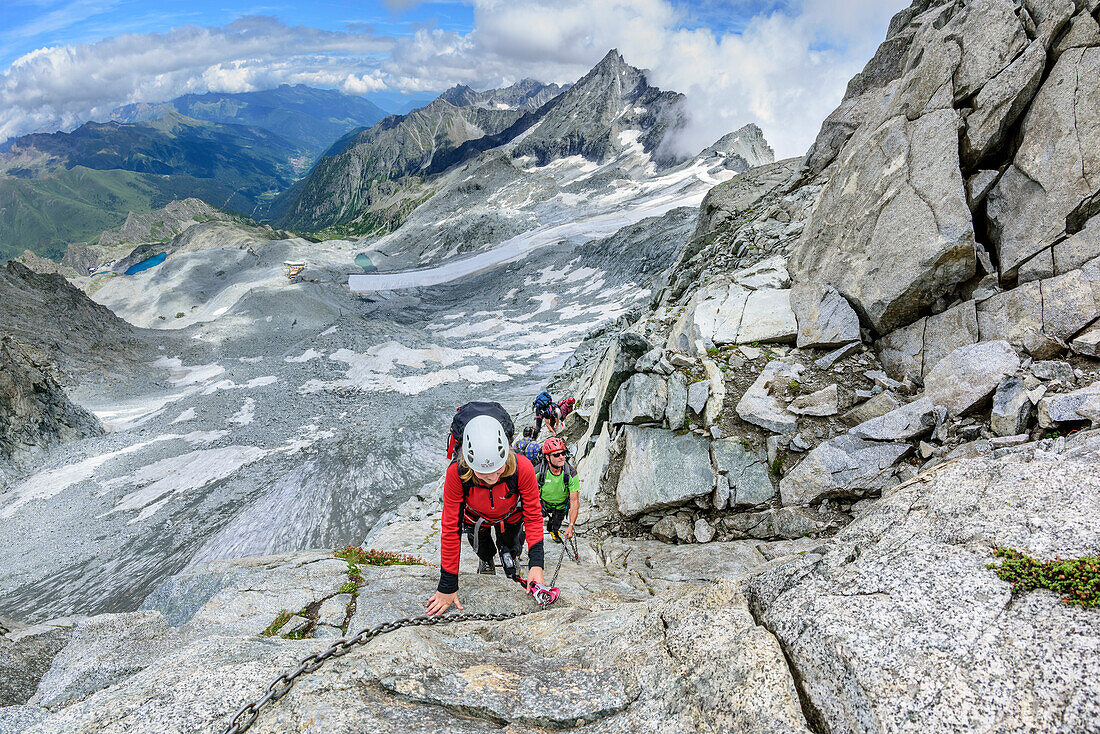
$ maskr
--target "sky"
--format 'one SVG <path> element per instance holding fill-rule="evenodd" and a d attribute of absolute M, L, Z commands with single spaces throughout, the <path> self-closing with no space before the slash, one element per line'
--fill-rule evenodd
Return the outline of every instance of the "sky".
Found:
<path fill-rule="evenodd" d="M 481 90 L 507 85 L 526 77 L 562 84 L 575 81 L 614 47 L 635 67 L 646 69 L 651 85 L 684 93 L 691 121 L 678 142 L 684 152 L 694 152 L 747 123 L 758 123 L 779 158 L 800 155 L 810 146 L 825 116 L 840 102 L 848 79 L 863 67 L 885 36 L 890 17 L 907 4 L 898 0 L 507 0 L 340 2 L 261 0 L 229 7 L 223 0 L 1 0 L 0 5 L 0 141 L 26 133 L 70 130 L 89 120 L 106 120 L 114 108 L 134 102 L 161 102 L 187 93 L 252 91 L 299 83 L 365 96 L 390 111 L 413 100 L 423 101 L 459 82 Z"/>

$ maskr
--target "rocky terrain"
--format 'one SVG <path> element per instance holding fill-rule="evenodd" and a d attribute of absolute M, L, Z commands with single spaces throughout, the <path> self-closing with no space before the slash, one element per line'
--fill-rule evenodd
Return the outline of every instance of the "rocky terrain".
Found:
<path fill-rule="evenodd" d="M 521 140 L 441 175 L 441 188 L 394 233 L 365 243 L 324 242 L 309 249 L 316 289 L 288 299 L 271 274 L 278 259 L 307 251 L 300 240 L 181 253 L 139 278 L 115 277 L 95 295 L 130 321 L 192 344 L 159 363 L 180 390 L 170 414 L 151 411 L 123 431 L 66 444 L 96 462 L 109 440 L 118 458 L 102 476 L 78 475 L 58 491 L 42 472 L 0 499 L 0 516 L 17 520 L 5 542 L 51 543 L 26 520 L 28 509 L 59 514 L 61 498 L 83 502 L 79 518 L 101 513 L 99 550 L 75 562 L 83 581 L 102 585 L 93 598 L 66 572 L 49 578 L 28 562 L 1 575 L 5 650 L 0 731 L 220 731 L 277 676 L 333 639 L 421 612 L 438 573 L 426 565 L 350 566 L 327 549 L 345 543 L 438 559 L 440 462 L 401 459 L 441 453 L 443 413 L 478 389 L 503 398 L 519 420 L 538 387 L 578 398 L 565 429 L 582 483 L 580 563 L 550 544 L 546 562 L 563 596 L 543 611 L 502 578 L 477 576 L 465 551 L 460 597 L 468 613 L 526 612 L 501 622 L 465 621 L 390 631 L 325 664 L 261 711 L 252 731 L 455 730 L 459 731 L 1100 732 L 1100 616 L 1051 590 L 1016 591 L 993 571 L 997 549 L 1012 548 L 1042 560 L 1100 556 L 1100 264 L 1098 6 L 1093 0 L 917 1 L 901 13 L 803 159 L 774 162 L 748 129 L 690 161 L 663 169 L 637 127 L 601 160 L 524 158 Z M 351 277 L 354 307 L 338 282 L 337 265 L 362 250 L 379 271 Z M 260 411 L 286 408 L 284 384 L 309 403 L 301 423 Z M 221 463 L 201 484 L 171 484 L 180 467 Z M 109 557 L 138 583 L 123 591 L 96 567 Z M 465 231 L 472 248 L 444 232 L 419 248 L 432 221 Z M 512 219 L 484 219 L 482 206 L 510 201 Z M 233 416 L 222 406 L 226 389 L 248 391 Z M 220 525 L 214 536 L 185 528 L 196 515 Z M 634 220 L 617 197 L 643 202 L 648 218 Z M 45 472 L 75 472 L 64 449 Z M 767 157 L 732 178 L 747 150 Z M 204 431 L 174 432 L 201 412 Z M 403 474 L 404 490 L 376 490 Z M 372 420 L 390 435 L 350 423 Z M 365 453 L 371 468 L 347 470 Z"/>

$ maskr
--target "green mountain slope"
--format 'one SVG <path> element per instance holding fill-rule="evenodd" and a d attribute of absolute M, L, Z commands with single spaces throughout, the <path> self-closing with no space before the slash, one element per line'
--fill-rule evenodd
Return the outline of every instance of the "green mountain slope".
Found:
<path fill-rule="evenodd" d="M 112 121 L 128 123 L 156 119 L 171 111 L 196 119 L 227 124 L 240 124 L 267 129 L 317 156 L 336 140 L 351 131 L 373 125 L 390 114 L 367 99 L 330 90 L 318 89 L 302 85 L 282 85 L 275 89 L 242 93 L 213 93 L 185 95 L 161 104 L 133 104 L 118 109 L 112 115 Z"/>
<path fill-rule="evenodd" d="M 164 176 L 120 170 L 99 171 L 80 166 L 33 179 L 0 178 L 0 262 L 29 250 L 57 261 L 64 255 L 67 243 L 96 241 L 103 231 L 117 228 L 125 222 L 128 212 L 144 213 L 163 207 L 169 202 L 193 197 L 212 202 L 239 200 L 237 193 L 217 180 L 183 176 Z"/>
<path fill-rule="evenodd" d="M 70 133 L 38 134 L 14 139 L 0 153 L 0 257 L 27 250 L 57 258 L 67 243 L 96 239 L 103 230 L 118 227 L 130 211 L 144 213 L 177 199 L 195 197 L 224 210 L 261 218 L 275 194 L 291 185 L 311 161 L 309 152 L 261 128 L 199 121 L 171 112 L 161 119 L 136 123 L 89 123 Z"/>

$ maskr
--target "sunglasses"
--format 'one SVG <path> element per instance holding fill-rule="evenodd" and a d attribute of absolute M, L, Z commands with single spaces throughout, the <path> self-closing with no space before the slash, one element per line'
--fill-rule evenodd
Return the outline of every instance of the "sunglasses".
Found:
<path fill-rule="evenodd" d="M 561 451 L 557 452 L 556 452 L 548 454 L 548 456 L 553 457 L 560 457 L 565 456 L 565 452 L 559 452 Z"/>

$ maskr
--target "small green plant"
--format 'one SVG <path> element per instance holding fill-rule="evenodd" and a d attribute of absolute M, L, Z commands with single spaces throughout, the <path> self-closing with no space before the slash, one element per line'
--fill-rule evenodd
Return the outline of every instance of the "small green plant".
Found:
<path fill-rule="evenodd" d="M 987 568 L 991 569 L 1003 580 L 1011 584 L 1013 593 L 1020 594 L 1038 588 L 1045 588 L 1062 594 L 1064 603 L 1088 608 L 1100 606 L 1100 557 L 1087 557 L 1065 560 L 1059 558 L 1049 561 L 1039 561 L 1011 548 L 998 548 L 993 552 L 996 557 L 1004 559 L 1001 565 L 988 564 Z"/>
<path fill-rule="evenodd" d="M 292 613 L 286 610 L 282 610 L 268 627 L 260 633 L 261 636 L 270 637 L 275 635 L 289 620 L 293 616 Z"/>
<path fill-rule="evenodd" d="M 745 451 L 751 451 L 751 446 L 747 438 L 741 437 L 740 442 Z"/>
<path fill-rule="evenodd" d="M 712 357 L 718 355 L 721 350 L 717 347 L 706 348 L 707 355 Z"/>
<path fill-rule="evenodd" d="M 784 458 L 784 454 L 778 453 L 775 458 L 771 463 L 770 470 L 773 475 L 777 477 L 781 476 Z"/>
<path fill-rule="evenodd" d="M 345 594 L 352 594 L 356 593 L 358 587 L 356 581 L 350 580 L 342 584 L 338 592 Z"/>
<path fill-rule="evenodd" d="M 792 379 L 789 383 L 789 387 L 791 391 L 797 392 L 801 392 L 801 385 L 799 381 Z"/>

